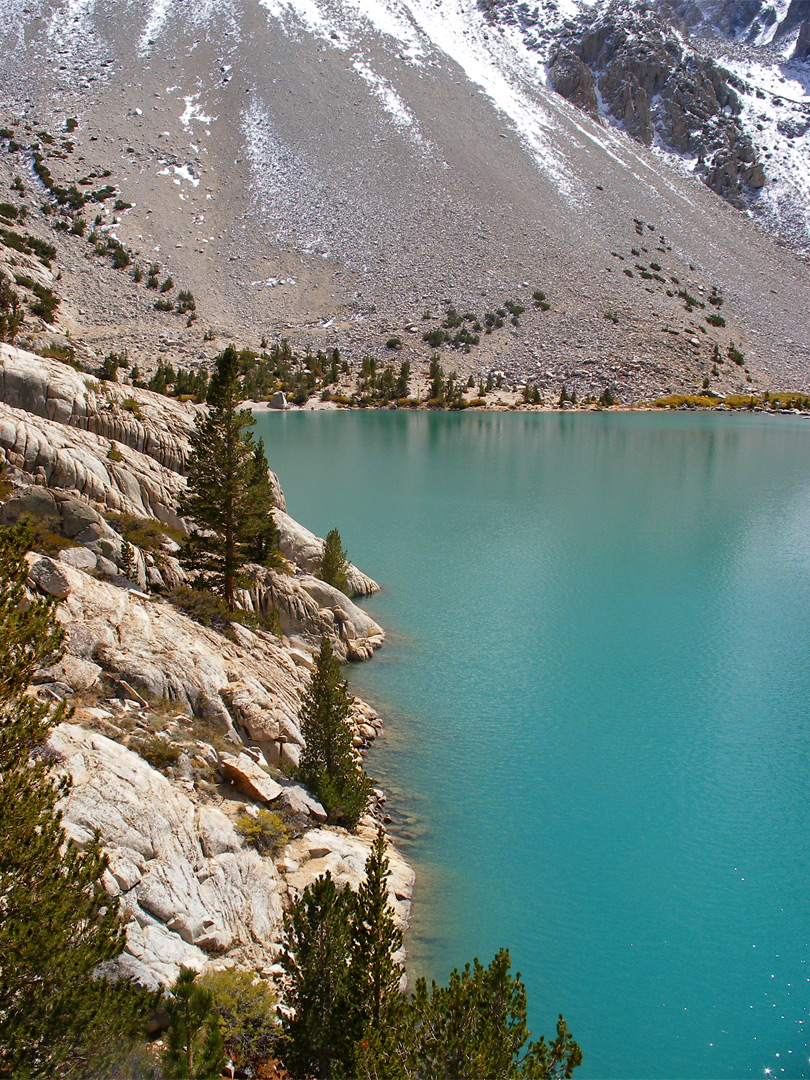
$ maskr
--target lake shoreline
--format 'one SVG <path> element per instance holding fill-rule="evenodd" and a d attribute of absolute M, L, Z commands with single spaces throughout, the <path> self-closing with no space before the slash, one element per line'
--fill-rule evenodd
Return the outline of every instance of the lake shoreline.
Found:
<path fill-rule="evenodd" d="M 810 410 L 770 408 L 742 406 L 729 406 L 720 401 L 714 406 L 687 404 L 659 406 L 645 403 L 626 405 L 603 406 L 596 404 L 533 405 L 522 402 L 504 403 L 493 403 L 485 406 L 469 405 L 461 409 L 436 408 L 423 402 L 416 406 L 400 407 L 394 404 L 376 404 L 358 405 L 319 401 L 309 401 L 303 405 L 288 405 L 283 409 L 272 406 L 269 401 L 245 400 L 240 406 L 254 414 L 276 413 L 343 412 L 390 412 L 447 414 L 492 414 L 517 413 L 522 415 L 543 414 L 606 414 L 688 412 L 729 414 L 733 413 L 784 416 L 799 416 L 810 419 Z"/>

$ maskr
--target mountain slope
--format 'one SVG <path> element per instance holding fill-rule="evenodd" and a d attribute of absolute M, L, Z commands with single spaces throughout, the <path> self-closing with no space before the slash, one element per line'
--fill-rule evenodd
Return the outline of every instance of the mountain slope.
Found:
<path fill-rule="evenodd" d="M 511 298 L 528 309 L 519 323 L 490 334 L 468 354 L 445 348 L 445 366 L 461 371 L 502 370 L 515 381 L 530 376 L 549 391 L 566 379 L 582 387 L 612 384 L 625 396 L 696 387 L 711 373 L 715 341 L 724 356 L 731 339 L 743 349 L 755 386 L 804 386 L 809 359 L 805 330 L 810 284 L 806 265 L 664 156 L 584 114 L 545 85 L 545 68 L 516 25 L 491 25 L 470 0 L 365 0 L 336 4 L 321 0 L 178 3 L 157 0 L 144 10 L 122 2 L 5 0 L 3 89 L 12 120 L 55 131 L 71 116 L 78 120 L 67 159 L 48 160 L 55 175 L 110 169 L 130 210 L 103 215 L 103 224 L 147 261 L 153 258 L 194 291 L 202 318 L 184 337 L 203 355 L 202 327 L 239 339 L 282 334 L 318 347 L 337 344 L 355 360 L 365 351 L 384 357 L 389 334 L 400 331 L 413 363 L 425 363 L 431 351 L 420 339 L 449 303 L 480 316 Z M 137 311 L 131 325 L 104 293 L 88 289 L 81 243 L 67 239 L 64 312 L 80 335 L 84 326 L 99 342 L 118 341 L 145 355 L 160 342 L 154 333 L 139 341 Z M 676 296 L 680 289 L 697 298 L 717 286 L 723 293 L 725 329 L 708 328 L 703 313 Z M 744 373 L 726 364 L 717 383 L 723 389 L 746 387 Z M 576 11 L 572 5 L 549 7 L 550 32 Z M 544 290 L 552 309 L 543 313 L 530 305 L 532 290 Z M 181 338 L 174 321 L 163 342 Z"/>

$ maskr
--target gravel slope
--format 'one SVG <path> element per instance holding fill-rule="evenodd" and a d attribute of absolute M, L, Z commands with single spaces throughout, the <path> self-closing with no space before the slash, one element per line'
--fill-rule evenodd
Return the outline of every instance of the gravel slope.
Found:
<path fill-rule="evenodd" d="M 118 2 L 55 5 L 6 0 L 2 87 L 9 117 L 58 130 L 68 115 L 79 120 L 73 155 L 52 170 L 110 169 L 131 209 L 121 215 L 116 234 L 146 260 L 155 259 L 197 297 L 200 319 L 191 332 L 152 311 L 153 294 L 134 293 L 118 272 L 89 261 L 79 238 L 60 238 L 65 321 L 100 350 L 117 341 L 143 360 L 166 352 L 190 359 L 213 354 L 226 337 L 254 346 L 265 332 L 319 347 L 336 344 L 354 361 L 367 351 L 384 358 L 386 338 L 401 333 L 411 363 L 424 366 L 432 351 L 420 341 L 423 327 L 436 325 L 445 301 L 480 315 L 512 298 L 528 308 L 516 328 L 508 322 L 467 355 L 445 347 L 443 364 L 462 373 L 501 370 L 516 382 L 530 376 L 549 392 L 564 379 L 581 390 L 611 384 L 626 398 L 664 390 L 697 389 L 710 370 L 715 340 L 724 354 L 731 339 L 744 351 L 755 387 L 806 387 L 810 360 L 806 331 L 810 284 L 807 264 L 664 158 L 588 118 L 544 86 L 538 63 L 503 30 L 488 28 L 468 0 L 344 3 L 153 3 L 146 11 Z M 706 328 L 705 316 L 664 291 L 709 292 L 714 285 L 723 291 L 726 328 Z M 749 387 L 742 369 L 726 364 L 715 383 L 719 390 Z M 531 292 L 544 290 L 552 310 L 532 309 Z M 654 260 L 667 284 L 639 277 Z M 208 325 L 218 330 L 213 344 L 201 341 Z"/>

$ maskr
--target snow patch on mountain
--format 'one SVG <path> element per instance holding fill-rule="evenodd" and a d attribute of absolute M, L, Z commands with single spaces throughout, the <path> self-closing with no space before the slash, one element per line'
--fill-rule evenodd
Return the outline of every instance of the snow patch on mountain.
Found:
<path fill-rule="evenodd" d="M 205 113 L 198 101 L 200 93 L 192 95 L 186 96 L 183 99 L 185 106 L 184 110 L 179 119 L 181 124 L 186 131 L 191 131 L 191 122 L 196 121 L 208 125 L 214 122 L 216 118 Z"/>
<path fill-rule="evenodd" d="M 139 40 L 139 52 L 146 52 L 153 41 L 165 27 L 172 4 L 172 0 L 153 0 L 148 9 L 146 24 Z"/>
<path fill-rule="evenodd" d="M 191 166 L 187 164 L 181 166 L 175 165 L 167 166 L 159 171 L 158 175 L 174 176 L 174 183 L 179 185 L 184 181 L 191 184 L 191 186 L 196 188 L 200 182 L 200 178 L 196 176 Z"/>
<path fill-rule="evenodd" d="M 380 76 L 366 63 L 357 58 L 352 64 L 353 68 L 361 78 L 369 87 L 395 125 L 402 129 L 406 130 L 415 144 L 421 146 L 426 144 L 420 132 L 417 120 L 390 82 Z"/>
<path fill-rule="evenodd" d="M 782 226 L 780 231 L 800 247 L 807 247 L 810 236 L 810 72 L 801 64 L 770 65 L 743 58 L 726 58 L 724 65 L 740 79 L 737 88 L 742 105 L 741 120 L 765 165 L 769 182 L 750 204 L 754 212 L 772 227 Z"/>
<path fill-rule="evenodd" d="M 570 173 L 551 136 L 557 124 L 550 109 L 543 107 L 544 73 L 537 60 L 514 35 L 494 32 L 486 25 L 474 0 L 350 0 L 337 6 L 326 0 L 260 0 L 262 7 L 290 33 L 309 32 L 338 49 L 355 48 L 361 57 L 354 65 L 393 116 L 403 122 L 411 114 L 391 82 L 380 77 L 361 53 L 370 29 L 379 33 L 398 58 L 420 65 L 429 57 L 433 63 L 449 58 L 486 94 L 531 152 L 539 166 L 569 197 L 573 197 Z M 580 7 L 572 0 L 566 0 L 572 9 Z M 362 72 L 374 72 L 371 78 Z"/>
<path fill-rule="evenodd" d="M 195 0 L 191 3 L 178 3 L 178 0 L 151 0 L 147 9 L 145 26 L 138 40 L 138 54 L 147 55 L 154 43 L 166 29 L 172 17 L 176 16 L 199 27 L 209 25 L 217 16 L 225 15 L 233 31 L 238 33 L 238 26 L 231 0 Z"/>
<path fill-rule="evenodd" d="M 251 192 L 263 215 L 272 221 L 279 237 L 308 253 L 328 257 L 334 249 L 334 238 L 327 235 L 329 216 L 324 209 L 335 196 L 322 185 L 312 162 L 303 160 L 289 149 L 278 135 L 269 110 L 255 100 L 240 116 L 251 175 Z"/>

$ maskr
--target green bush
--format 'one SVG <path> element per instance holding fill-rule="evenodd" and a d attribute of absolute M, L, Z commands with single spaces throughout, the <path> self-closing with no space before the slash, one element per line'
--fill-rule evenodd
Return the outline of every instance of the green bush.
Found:
<path fill-rule="evenodd" d="M 163 770 L 178 763 L 179 751 L 177 747 L 155 736 L 151 736 L 135 746 L 141 757 L 156 769 Z"/>
<path fill-rule="evenodd" d="M 110 352 L 95 373 L 98 378 L 103 381 L 107 381 L 116 382 L 118 368 L 124 365 L 127 359 L 126 353 L 118 354 L 114 352 Z"/>
<path fill-rule="evenodd" d="M 137 418 L 141 418 L 143 414 L 139 404 L 134 398 L 128 397 L 121 402 L 121 407 L 133 415 Z"/>
<path fill-rule="evenodd" d="M 79 546 L 76 541 L 67 539 L 58 530 L 58 522 L 52 519 L 28 513 L 23 516 L 22 520 L 31 534 L 31 550 L 47 555 L 54 556 L 63 548 Z"/>
<path fill-rule="evenodd" d="M 691 406 L 699 408 L 715 408 L 718 403 L 718 398 L 712 395 L 705 394 L 699 395 L 676 394 L 655 399 L 652 403 L 653 407 L 658 408 L 668 408 L 672 409 L 684 406 Z"/>
<path fill-rule="evenodd" d="M 81 366 L 76 359 L 74 347 L 69 343 L 64 344 L 56 342 L 50 342 L 50 343 L 36 350 L 38 355 L 48 358 L 56 359 L 73 367 L 77 370 L 82 370 Z"/>
<path fill-rule="evenodd" d="M 185 314 L 191 312 L 195 312 L 196 308 L 196 303 L 193 294 L 187 290 L 182 290 L 178 292 L 176 309 L 179 314 Z"/>
<path fill-rule="evenodd" d="M 130 514 L 120 513 L 107 513 L 106 519 L 113 529 L 126 540 L 143 551 L 155 554 L 162 552 L 167 537 L 179 542 L 186 537 L 182 530 L 154 519 L 143 518 Z M 112 454 L 108 452 L 108 457 L 118 461 Z M 110 450 L 117 450 L 113 442 Z"/>
<path fill-rule="evenodd" d="M 238 608 L 231 612 L 226 602 L 212 590 L 201 587 L 179 586 L 168 594 L 167 600 L 191 619 L 232 639 L 233 635 L 232 624 L 237 623 L 273 634 L 279 639 L 282 635 L 278 612 L 273 610 L 260 614 L 246 611 Z"/>
<path fill-rule="evenodd" d="M 444 343 L 445 337 L 445 333 L 443 329 L 439 327 L 423 333 L 422 340 L 434 348 L 440 347 Z"/>
<path fill-rule="evenodd" d="M 38 283 L 34 283 L 32 290 L 37 299 L 31 306 L 32 313 L 39 316 L 47 323 L 53 323 L 56 310 L 61 302 L 59 297 L 50 289 Z"/>
<path fill-rule="evenodd" d="M 677 292 L 677 296 L 684 300 L 686 309 L 688 311 L 695 307 L 705 308 L 705 306 L 702 302 L 698 300 L 685 289 L 682 289 Z"/>
<path fill-rule="evenodd" d="M 287 843 L 289 838 L 289 829 L 280 814 L 264 809 L 260 809 L 255 817 L 246 813 L 241 815 L 236 822 L 237 830 L 243 838 L 261 854 L 271 854 L 277 851 Z"/>

